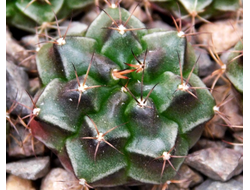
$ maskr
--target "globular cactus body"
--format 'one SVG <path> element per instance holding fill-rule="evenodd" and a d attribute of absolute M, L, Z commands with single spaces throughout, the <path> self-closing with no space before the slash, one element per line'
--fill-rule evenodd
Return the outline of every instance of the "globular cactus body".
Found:
<path fill-rule="evenodd" d="M 45 89 L 37 101 L 36 105 L 41 111 L 31 122 L 32 133 L 58 156 L 64 167 L 74 172 L 78 179 L 83 179 L 92 186 L 114 186 L 124 184 L 136 184 L 145 183 L 160 184 L 174 177 L 189 150 L 199 138 L 203 129 L 203 124 L 213 117 L 214 113 L 213 108 L 215 104 L 214 99 L 196 74 L 198 69 L 191 72 L 196 60 L 193 49 L 184 36 L 180 36 L 174 31 L 164 31 L 160 29 L 148 29 L 136 18 L 122 8 L 108 8 L 95 19 L 88 29 L 85 36 L 74 37 L 66 36 L 64 45 L 48 43 L 44 45 L 37 54 L 37 61 L 40 77 Z M 127 74 L 130 80 L 124 80 Z"/>

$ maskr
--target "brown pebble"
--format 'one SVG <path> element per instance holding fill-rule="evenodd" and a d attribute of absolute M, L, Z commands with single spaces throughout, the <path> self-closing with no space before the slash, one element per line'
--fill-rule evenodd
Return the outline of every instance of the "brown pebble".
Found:
<path fill-rule="evenodd" d="M 54 168 L 49 172 L 43 180 L 41 186 L 41 190 L 65 190 L 69 189 L 74 190 L 79 190 L 83 187 L 81 185 L 80 187 L 76 178 L 75 178 L 73 174 L 61 168 Z"/>
<path fill-rule="evenodd" d="M 35 190 L 35 188 L 34 188 L 31 180 L 24 179 L 14 175 L 10 175 L 7 179 L 6 186 L 6 190 Z"/>
<path fill-rule="evenodd" d="M 213 37 L 212 36 L 214 47 L 216 52 L 221 52 L 229 49 L 233 46 L 242 38 L 243 34 L 243 29 L 242 25 L 237 25 L 232 23 L 236 22 L 232 20 L 223 20 L 225 21 L 220 21 L 206 24 L 202 25 L 199 29 L 199 32 L 211 32 Z M 211 36 L 206 34 L 202 34 L 197 36 L 197 39 L 200 44 L 210 44 L 211 46 L 210 42 Z"/>

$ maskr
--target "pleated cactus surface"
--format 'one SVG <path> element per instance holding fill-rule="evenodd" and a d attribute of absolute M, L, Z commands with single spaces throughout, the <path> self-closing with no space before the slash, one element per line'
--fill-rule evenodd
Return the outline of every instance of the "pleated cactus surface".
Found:
<path fill-rule="evenodd" d="M 89 27 L 85 36 L 60 38 L 52 43 L 48 43 L 42 46 L 37 55 L 37 66 L 44 89 L 37 102 L 33 112 L 34 118 L 30 124 L 33 135 L 41 141 L 57 155 L 64 167 L 73 172 L 78 179 L 94 187 L 101 186 L 113 186 L 125 184 L 139 184 L 143 183 L 160 184 L 172 179 L 176 174 L 189 150 L 199 138 L 203 129 L 203 124 L 212 118 L 214 114 L 213 108 L 215 104 L 214 100 L 209 91 L 197 75 L 196 57 L 193 48 L 187 40 L 183 32 L 169 31 L 158 29 L 146 29 L 143 23 L 123 8 L 107 8 L 101 12 Z"/>

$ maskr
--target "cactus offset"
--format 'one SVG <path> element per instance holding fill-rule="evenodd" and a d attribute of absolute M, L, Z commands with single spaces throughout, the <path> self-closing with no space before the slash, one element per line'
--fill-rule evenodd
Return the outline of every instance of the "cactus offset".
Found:
<path fill-rule="evenodd" d="M 197 60 L 191 45 L 187 41 L 185 36 L 179 36 L 177 31 L 147 30 L 143 23 L 122 8 L 106 8 L 93 22 L 88 29 L 85 36 L 74 37 L 66 36 L 64 44 L 50 43 L 44 45 L 37 54 L 37 66 L 44 89 L 35 106 L 40 109 L 39 113 L 30 123 L 32 133 L 58 156 L 64 167 L 74 172 L 79 180 L 94 187 L 101 186 L 114 186 L 124 184 L 136 184 L 145 183 L 160 184 L 172 179 L 182 163 L 189 150 L 199 138 L 203 129 L 203 124 L 212 118 L 214 114 L 213 108 L 215 103 L 213 98 L 197 75 L 197 68 L 195 64 Z M 178 88 L 181 84 L 183 88 Z"/>
<path fill-rule="evenodd" d="M 94 3 L 99 7 L 100 0 L 12 0 L 6 2 L 6 20 L 8 25 L 11 25 L 26 31 L 35 32 L 34 27 L 39 26 L 40 31 L 46 30 L 48 28 L 54 28 L 55 21 L 53 23 L 54 16 L 53 12 L 50 10 L 54 10 L 59 19 L 66 18 L 72 11 L 77 12 L 83 8 Z M 181 0 L 144 0 L 145 11 L 152 22 L 152 18 L 150 14 L 150 8 L 153 7 L 157 10 L 157 7 L 165 9 L 167 14 L 171 13 L 180 16 L 178 8 L 177 10 L 176 2 L 179 4 L 182 17 L 186 22 L 190 22 L 193 27 L 197 21 L 208 22 L 210 21 L 206 20 L 212 17 L 220 16 L 229 12 L 234 13 L 234 11 L 240 10 L 241 2 L 240 0 L 198 0 L 191 0 L 187 1 Z M 107 5 L 112 8 L 116 8 L 121 1 L 122 0 L 112 1 L 105 1 Z M 154 6 L 150 5 L 154 3 Z"/>
<path fill-rule="evenodd" d="M 173 0 L 147 0 L 147 2 L 150 2 L 154 4 L 154 6 L 159 6 L 162 10 L 162 8 L 166 10 L 166 13 L 171 12 L 172 14 L 180 16 L 180 12 L 181 12 L 182 18 L 185 22 L 190 22 L 192 27 L 193 26 L 198 22 L 204 22 L 208 23 L 210 21 L 206 19 L 208 19 L 224 15 L 226 15 L 229 13 L 235 14 L 235 10 L 236 12 L 239 8 L 240 10 L 241 2 L 240 0 L 229 0 L 231 1 L 225 0 L 177 0 L 179 1 Z M 177 8 L 177 2 L 179 6 Z"/>
<path fill-rule="evenodd" d="M 225 73 L 227 77 L 239 92 L 243 93 L 243 58 L 242 60 L 243 52 L 243 42 L 241 39 L 235 46 L 233 51 L 230 54 L 228 58 L 227 68 L 226 69 Z"/>
<path fill-rule="evenodd" d="M 58 18 L 64 18 L 68 16 L 72 11 L 72 10 L 77 11 L 86 6 L 92 3 L 93 5 L 94 0 L 73 0 L 75 1 L 69 0 L 12 0 L 6 2 L 6 20 L 8 25 L 12 25 L 16 27 L 26 31 L 35 32 L 35 27 L 40 25 L 41 30 L 47 28 L 51 28 L 54 23 L 54 13 L 57 14 Z M 52 9 L 54 12 L 53 14 Z"/>

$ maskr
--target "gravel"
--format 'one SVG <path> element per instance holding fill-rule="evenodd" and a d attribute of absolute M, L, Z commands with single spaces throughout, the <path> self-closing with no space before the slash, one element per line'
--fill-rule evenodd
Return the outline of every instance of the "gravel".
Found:
<path fill-rule="evenodd" d="M 28 159 L 24 159 L 19 161 L 7 163 L 6 166 L 6 172 L 20 177 L 25 179 L 34 180 L 44 177 L 49 171 L 50 167 L 50 160 L 49 156 L 45 156 L 47 157 L 40 157 Z"/>

